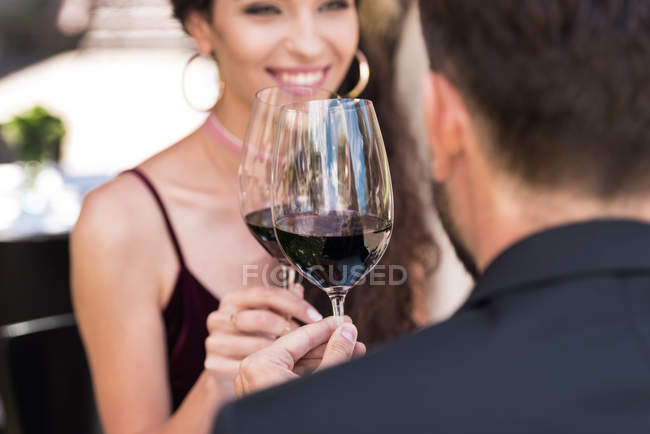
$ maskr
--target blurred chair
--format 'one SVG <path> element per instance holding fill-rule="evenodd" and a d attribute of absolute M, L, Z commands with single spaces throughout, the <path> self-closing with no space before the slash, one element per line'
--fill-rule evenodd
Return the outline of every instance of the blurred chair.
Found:
<path fill-rule="evenodd" d="M 45 317 L 72 312 L 70 296 L 68 238 L 67 233 L 58 235 L 38 235 L 13 239 L 0 239 L 0 326 Z"/>
<path fill-rule="evenodd" d="M 43 236 L 11 240 L 0 240 L 0 396 L 3 403 L 6 425 L 2 434 L 92 434 L 101 432 L 93 397 L 91 380 L 83 347 L 76 325 L 70 302 L 68 236 L 64 234 L 55 236 Z"/>
<path fill-rule="evenodd" d="M 101 432 L 100 425 L 94 403 L 90 376 L 83 348 L 73 314 L 64 314 L 0 327 L 0 390 L 6 414 L 6 434 L 92 434 Z"/>
<path fill-rule="evenodd" d="M 5 431 L 6 422 L 5 419 L 5 414 L 4 407 L 1 396 L 0 397 L 0 434 L 6 434 Z"/>

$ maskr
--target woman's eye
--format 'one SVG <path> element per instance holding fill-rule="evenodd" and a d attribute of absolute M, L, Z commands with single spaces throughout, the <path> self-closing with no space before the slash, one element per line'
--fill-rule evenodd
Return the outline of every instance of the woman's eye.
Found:
<path fill-rule="evenodd" d="M 252 5 L 245 8 L 244 13 L 252 15 L 272 15 L 281 13 L 280 9 L 273 5 L 255 4 L 257 5 Z"/>
<path fill-rule="evenodd" d="M 349 1 L 343 0 L 336 0 L 332 1 L 329 1 L 325 3 L 319 7 L 319 10 L 324 11 L 335 11 L 340 10 L 347 9 L 350 5 Z"/>

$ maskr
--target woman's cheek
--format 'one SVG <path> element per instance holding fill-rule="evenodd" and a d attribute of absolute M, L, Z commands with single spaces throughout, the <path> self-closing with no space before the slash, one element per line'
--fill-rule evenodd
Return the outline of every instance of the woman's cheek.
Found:
<path fill-rule="evenodd" d="M 330 43 L 339 56 L 348 59 L 354 56 L 358 46 L 359 39 L 358 22 L 349 20 L 340 22 L 329 20 L 321 28 L 321 33 Z"/>
<path fill-rule="evenodd" d="M 268 59 L 272 51 L 273 45 L 268 43 L 270 39 L 261 32 L 248 32 L 243 36 L 237 37 L 229 44 L 234 57 L 244 64 L 252 64 L 261 63 Z"/>

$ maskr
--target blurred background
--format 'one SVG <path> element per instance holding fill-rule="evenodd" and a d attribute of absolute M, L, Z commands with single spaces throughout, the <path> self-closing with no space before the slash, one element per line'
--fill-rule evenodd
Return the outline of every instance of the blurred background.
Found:
<path fill-rule="evenodd" d="M 192 111 L 184 101 L 181 84 L 184 65 L 192 52 L 192 43 L 172 17 L 168 0 L 0 0 L 0 434 L 35 433 L 91 433 L 99 431 L 86 362 L 75 325 L 69 293 L 68 233 L 78 217 L 82 198 L 89 190 L 187 134 L 204 120 L 205 114 Z M 204 85 L 199 81 L 191 84 L 197 87 Z M 212 80 L 209 71 L 202 76 Z"/>
<path fill-rule="evenodd" d="M 3 142 L 0 146 L 0 162 L 22 161 L 29 162 L 30 170 L 21 174 L 15 167 L 3 167 L 0 173 L 0 184 L 6 188 L 27 182 L 33 193 L 21 203 L 5 194 L 0 197 L 0 236 L 20 235 L 38 230 L 47 233 L 64 231 L 76 217 L 79 196 L 96 183 L 133 165 L 180 138 L 202 121 L 205 116 L 192 110 L 184 103 L 181 82 L 184 65 L 192 50 L 192 43 L 172 17 L 167 0 L 0 0 L 0 120 Z M 40 190 L 45 190 L 50 200 L 47 204 Z"/>

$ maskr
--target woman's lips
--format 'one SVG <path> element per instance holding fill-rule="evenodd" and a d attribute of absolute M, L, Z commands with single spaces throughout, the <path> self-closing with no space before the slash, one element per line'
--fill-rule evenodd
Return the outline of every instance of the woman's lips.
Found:
<path fill-rule="evenodd" d="M 325 80 L 329 67 L 319 68 L 267 68 L 267 72 L 281 85 L 285 85 L 312 86 L 319 87 Z"/>

